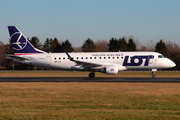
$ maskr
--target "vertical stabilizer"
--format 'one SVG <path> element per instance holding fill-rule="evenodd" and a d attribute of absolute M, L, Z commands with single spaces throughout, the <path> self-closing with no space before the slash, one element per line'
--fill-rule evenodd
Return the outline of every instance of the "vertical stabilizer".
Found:
<path fill-rule="evenodd" d="M 15 55 L 29 55 L 36 54 L 47 53 L 45 52 L 40 50 L 33 47 L 33 46 L 26 38 L 18 29 L 17 27 L 13 26 L 8 26 L 9 33 L 10 35 L 13 48 Z"/>

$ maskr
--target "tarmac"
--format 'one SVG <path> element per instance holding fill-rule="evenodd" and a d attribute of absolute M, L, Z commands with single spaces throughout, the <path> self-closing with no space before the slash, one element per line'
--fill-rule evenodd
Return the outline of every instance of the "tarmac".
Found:
<path fill-rule="evenodd" d="M 125 77 L 127 78 L 119 77 L 97 77 L 93 78 L 83 77 L 0 77 L 0 82 L 154 82 L 171 83 L 178 83 L 180 82 L 180 78 L 142 78 L 144 77 L 136 78 L 138 77 L 134 78 L 129 78 Z"/>

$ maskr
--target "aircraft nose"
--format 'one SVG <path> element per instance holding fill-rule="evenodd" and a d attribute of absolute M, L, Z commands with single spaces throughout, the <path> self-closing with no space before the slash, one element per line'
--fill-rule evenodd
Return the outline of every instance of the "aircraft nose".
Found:
<path fill-rule="evenodd" d="M 172 61 L 170 59 L 169 64 L 171 67 L 175 67 L 177 65 Z"/>
<path fill-rule="evenodd" d="M 177 65 L 173 62 L 172 66 L 175 67 Z"/>

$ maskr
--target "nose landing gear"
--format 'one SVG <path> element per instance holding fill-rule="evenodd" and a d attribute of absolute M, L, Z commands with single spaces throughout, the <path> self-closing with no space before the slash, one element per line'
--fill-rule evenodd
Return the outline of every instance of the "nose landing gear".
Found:
<path fill-rule="evenodd" d="M 155 72 L 158 70 L 156 69 L 152 69 L 152 78 L 155 78 Z"/>
<path fill-rule="evenodd" d="M 155 78 L 155 72 L 152 72 L 152 78 Z"/>
<path fill-rule="evenodd" d="M 95 77 L 95 73 L 94 72 L 90 72 L 92 73 L 89 73 L 89 78 L 94 78 Z"/>

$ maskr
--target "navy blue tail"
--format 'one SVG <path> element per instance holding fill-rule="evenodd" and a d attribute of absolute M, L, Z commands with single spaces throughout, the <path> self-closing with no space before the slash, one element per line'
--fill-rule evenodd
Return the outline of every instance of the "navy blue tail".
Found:
<path fill-rule="evenodd" d="M 46 52 L 37 49 L 32 46 L 32 45 L 20 31 L 14 26 L 8 26 L 9 32 L 11 39 L 12 44 L 15 55 L 28 55 L 35 54 L 44 53 Z"/>

